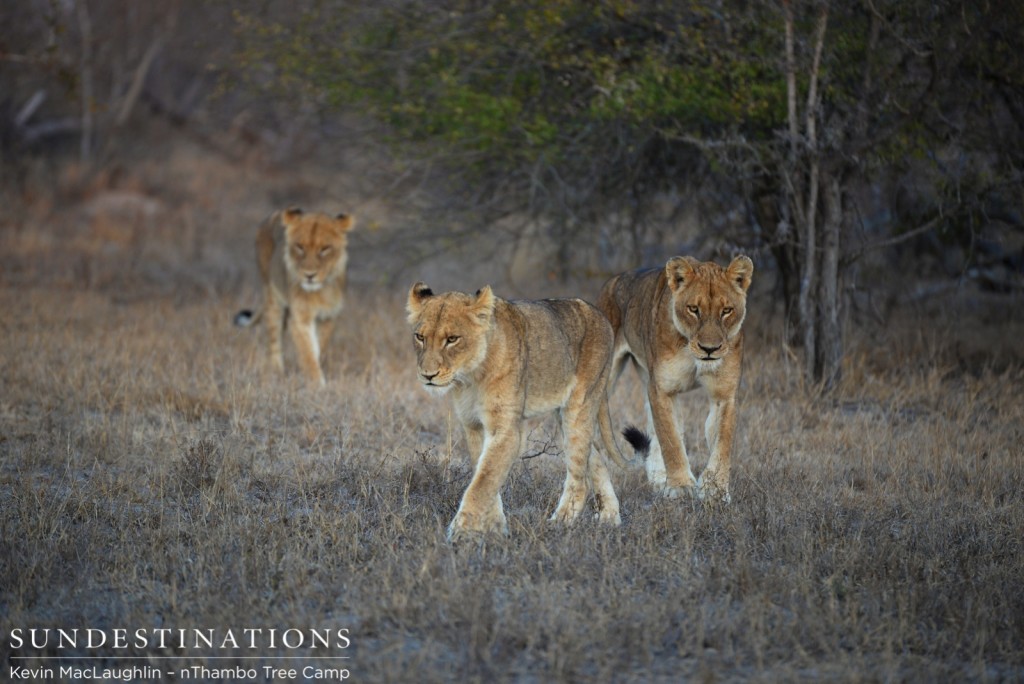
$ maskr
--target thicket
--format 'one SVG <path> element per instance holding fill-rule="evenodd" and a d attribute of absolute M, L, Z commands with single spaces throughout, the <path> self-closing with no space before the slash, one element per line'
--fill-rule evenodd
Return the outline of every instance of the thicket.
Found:
<path fill-rule="evenodd" d="M 1024 8 L 1016 4 L 869 0 L 853 3 L 791 0 L 742 2 L 629 0 L 402 1 L 369 3 L 313 1 L 287 17 L 239 10 L 236 16 L 244 63 L 274 67 L 258 74 L 263 83 L 299 92 L 326 108 L 356 108 L 388 124 L 399 142 L 415 142 L 450 170 L 476 210 L 488 218 L 523 210 L 545 222 L 569 264 L 572 243 L 600 239 L 609 223 L 640 260 L 645 226 L 659 198 L 696 188 L 743 215 L 732 244 L 770 257 L 777 266 L 793 342 L 803 346 L 808 378 L 829 385 L 837 379 L 843 354 L 844 308 L 857 280 L 851 270 L 865 253 L 929 233 L 955 243 L 973 244 L 994 221 L 1020 231 L 1024 63 L 1016 46 L 1024 39 Z M 892 196 L 915 187 L 915 200 L 902 207 Z M 890 196 L 870 207 L 859 198 L 878 190 Z"/>

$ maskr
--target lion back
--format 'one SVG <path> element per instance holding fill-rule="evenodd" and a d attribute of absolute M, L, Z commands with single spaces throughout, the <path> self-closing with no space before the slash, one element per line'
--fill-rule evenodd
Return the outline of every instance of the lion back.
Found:
<path fill-rule="evenodd" d="M 573 380 L 588 380 L 604 377 L 612 352 L 613 336 L 611 327 L 604 315 L 594 306 L 580 299 L 548 299 L 542 300 L 507 303 L 514 315 L 510 316 L 512 329 L 522 342 L 521 351 L 527 366 L 528 382 L 532 391 L 542 387 L 560 391 Z"/>

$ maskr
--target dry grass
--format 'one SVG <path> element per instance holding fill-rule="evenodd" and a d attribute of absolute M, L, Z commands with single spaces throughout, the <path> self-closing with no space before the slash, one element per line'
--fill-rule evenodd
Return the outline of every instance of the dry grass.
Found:
<path fill-rule="evenodd" d="M 382 253 L 368 237 L 350 263 L 357 287 L 325 360 L 328 388 L 311 392 L 293 372 L 285 379 L 265 368 L 262 332 L 231 327 L 233 312 L 256 301 L 251 232 L 265 214 L 285 201 L 363 211 L 377 200 L 356 197 L 361 186 L 305 166 L 304 179 L 226 161 L 172 140 L 113 177 L 84 175 L 66 164 L 55 182 L 44 174 L 26 185 L 0 223 L 0 680 L 9 676 L 14 628 L 348 628 L 351 681 L 1024 681 L 1024 412 L 1021 302 L 936 302 L 935 310 L 899 314 L 889 331 L 865 330 L 853 336 L 843 387 L 825 398 L 804 387 L 761 293 L 752 304 L 730 506 L 714 508 L 659 499 L 636 472 L 613 472 L 625 523 L 613 531 L 585 522 L 568 529 L 547 523 L 564 475 L 550 423 L 538 424 L 503 493 L 512 537 L 452 548 L 443 536 L 469 478 L 462 437 L 445 406 L 416 387 L 402 291 L 376 291 Z M 628 372 L 613 401 L 613 419 L 620 426 L 643 415 L 636 383 Z M 693 393 L 686 428 L 691 458 L 702 466 L 705 399 Z M 209 662 L 192 652 L 130 649 L 139 656 L 184 656 L 175 666 Z M 267 649 L 237 665 L 281 664 L 282 649 Z M 119 664 L 111 649 L 99 649 L 104 665 Z M 593 298 L 599 282 L 575 292 Z"/>
<path fill-rule="evenodd" d="M 611 531 L 586 522 L 568 529 L 546 523 L 559 493 L 563 467 L 553 454 L 524 459 L 514 467 L 504 494 L 512 538 L 451 548 L 443 535 L 469 477 L 462 441 L 445 405 L 416 388 L 400 293 L 356 294 L 325 361 L 330 386 L 308 391 L 297 377 L 279 378 L 265 369 L 261 333 L 229 326 L 236 303 L 223 298 L 121 302 L 97 292 L 8 287 L 0 291 L 0 634 L 17 627 L 349 627 L 352 681 L 668 681 L 693 680 L 999 681 L 1024 679 L 1024 463 L 1024 405 L 1020 364 L 970 352 L 972 342 L 909 322 L 901 334 L 858 341 L 841 391 L 824 399 L 800 387 L 795 365 L 764 321 L 752 316 L 731 506 L 715 508 L 658 499 L 636 473 L 615 473 L 625 524 Z M 615 394 L 614 419 L 620 425 L 641 415 L 636 383 L 627 378 Z M 704 399 L 694 394 L 687 430 L 692 458 L 702 465 Z M 550 427 L 539 423 L 531 449 L 549 453 Z M 11 652 L 7 640 L 0 647 L 5 677 Z M 993 330 L 1019 334 L 1019 320 Z M 259 653 L 268 664 L 280 651 Z"/>

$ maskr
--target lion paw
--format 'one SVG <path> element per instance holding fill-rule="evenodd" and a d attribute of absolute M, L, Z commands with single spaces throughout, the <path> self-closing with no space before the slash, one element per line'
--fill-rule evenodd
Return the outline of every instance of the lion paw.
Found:
<path fill-rule="evenodd" d="M 567 524 L 571 523 L 577 519 L 580 511 L 580 507 L 564 506 L 560 505 L 549 518 L 549 521 L 558 523 Z"/>
<path fill-rule="evenodd" d="M 647 478 L 649 483 L 656 487 L 665 486 L 667 479 L 667 475 L 665 469 L 653 469 L 655 470 L 647 469 Z"/>
<path fill-rule="evenodd" d="M 723 483 L 713 474 L 703 473 L 698 481 L 696 491 L 698 499 L 707 502 L 717 502 L 727 504 L 731 502 L 731 496 L 728 490 L 728 482 Z"/>
<path fill-rule="evenodd" d="M 475 515 L 459 511 L 448 527 L 447 532 L 447 540 L 453 543 L 465 538 L 475 535 L 492 535 L 509 536 L 508 524 L 503 512 L 499 511 L 497 515 Z"/>
<path fill-rule="evenodd" d="M 673 487 L 666 485 L 659 489 L 659 491 L 663 497 L 670 499 L 689 498 L 694 495 L 694 487 Z"/>
<path fill-rule="evenodd" d="M 606 508 L 601 510 L 594 515 L 594 519 L 599 523 L 616 527 L 621 526 L 622 522 L 619 510 Z"/>
<path fill-rule="evenodd" d="M 696 486 L 693 480 L 676 485 L 673 485 L 667 481 L 656 487 L 656 491 L 666 498 L 673 499 L 686 498 L 695 496 L 696 492 Z"/>

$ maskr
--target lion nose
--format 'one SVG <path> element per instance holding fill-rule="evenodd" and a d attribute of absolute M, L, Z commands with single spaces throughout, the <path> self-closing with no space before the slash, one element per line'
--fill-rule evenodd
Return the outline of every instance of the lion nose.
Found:
<path fill-rule="evenodd" d="M 721 348 L 721 345 L 709 346 L 704 344 L 698 343 L 698 345 L 702 351 L 704 351 L 707 356 L 709 356 L 713 353 Z"/>
<path fill-rule="evenodd" d="M 305 276 L 308 281 L 312 282 L 315 278 L 317 273 L 313 272 L 311 273 L 306 273 Z"/>
<path fill-rule="evenodd" d="M 426 381 L 432 381 L 439 373 L 439 371 L 431 373 L 427 373 L 423 372 L 421 375 Z"/>

